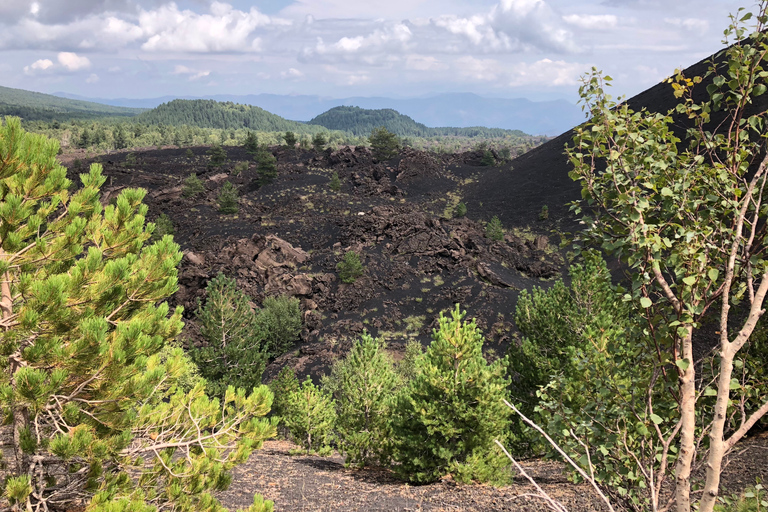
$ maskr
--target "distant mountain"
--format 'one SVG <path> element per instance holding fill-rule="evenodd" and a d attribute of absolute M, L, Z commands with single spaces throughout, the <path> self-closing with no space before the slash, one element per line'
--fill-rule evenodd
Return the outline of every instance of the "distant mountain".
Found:
<path fill-rule="evenodd" d="M 255 105 L 287 119 L 307 121 L 337 106 L 355 106 L 367 109 L 392 109 L 419 121 L 428 127 L 451 126 L 460 127 L 483 126 L 516 130 L 538 135 L 557 135 L 584 121 L 584 116 L 579 107 L 563 100 L 536 102 L 525 99 L 488 98 L 469 93 L 452 93 L 412 99 L 397 99 L 381 97 L 355 97 L 335 99 L 309 95 L 281 95 L 269 94 L 247 95 L 214 95 L 204 97 L 213 100 Z M 152 108 L 178 97 L 167 96 L 153 99 L 90 99 L 102 103 L 118 106 Z M 88 99 L 83 97 L 64 93 L 56 93 L 60 96 L 77 99 Z M 191 96 L 178 99 L 193 99 Z"/>
<path fill-rule="evenodd" d="M 130 117 L 138 115 L 144 110 L 112 106 L 93 102 L 63 98 L 51 95 L 0 86 L 0 116 L 7 115 L 20 117 L 26 121 L 39 120 L 46 121 L 76 119 L 88 119 L 117 116 L 124 117 Z"/>
<path fill-rule="evenodd" d="M 322 126 L 331 130 L 347 131 L 358 136 L 368 136 L 375 127 L 383 126 L 398 136 L 428 137 L 449 135 L 462 136 L 468 136 L 501 137 L 509 135 L 518 137 L 527 135 L 519 130 L 507 130 L 496 128 L 475 127 L 447 128 L 432 128 L 415 121 L 410 117 L 402 114 L 392 109 L 365 109 L 354 106 L 340 106 L 333 108 L 309 121 L 308 124 Z"/>
<path fill-rule="evenodd" d="M 317 132 L 320 128 L 310 127 L 303 123 L 287 120 L 258 107 L 230 102 L 218 102 L 214 100 L 187 100 L 177 99 L 161 105 L 138 116 L 136 120 L 147 124 L 184 125 L 206 128 L 229 129 L 247 128 L 256 131 L 294 131 L 303 132 L 312 131 Z"/>

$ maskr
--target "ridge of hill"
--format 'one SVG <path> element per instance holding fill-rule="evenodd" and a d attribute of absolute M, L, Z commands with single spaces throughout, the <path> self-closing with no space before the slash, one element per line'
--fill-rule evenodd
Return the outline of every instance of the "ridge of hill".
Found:
<path fill-rule="evenodd" d="M 104 99 L 89 98 L 68 93 L 60 92 L 55 94 L 63 97 L 88 100 L 118 106 L 152 108 L 175 99 L 208 99 L 255 105 L 284 118 L 294 120 L 309 120 L 337 106 L 356 106 L 367 109 L 392 109 L 419 121 L 430 127 L 445 126 L 468 127 L 481 125 L 507 129 L 518 129 L 524 132 L 539 135 L 556 135 L 583 121 L 584 116 L 579 106 L 564 100 L 533 101 L 523 98 L 490 98 L 471 93 L 446 93 L 416 98 L 365 97 L 331 98 L 314 95 L 291 95 L 269 94 L 235 95 L 223 94 L 200 97 L 184 96 L 166 96 L 153 98 L 135 99 L 126 98 Z"/>
<path fill-rule="evenodd" d="M 366 109 L 355 106 L 339 106 L 331 109 L 310 120 L 307 124 L 323 126 L 332 130 L 348 131 L 357 136 L 368 136 L 374 128 L 382 126 L 399 136 L 431 137 L 448 135 L 474 137 L 478 136 L 487 137 L 503 137 L 507 136 L 520 137 L 528 136 L 520 130 L 510 130 L 498 128 L 474 127 L 444 127 L 432 128 L 415 121 L 409 116 L 400 113 L 393 109 Z"/>
<path fill-rule="evenodd" d="M 141 114 L 135 119 L 150 124 L 181 125 L 195 126 L 205 128 L 230 129 L 246 128 L 258 131 L 296 131 L 304 133 L 321 131 L 321 127 L 312 127 L 300 122 L 290 121 L 257 106 L 203 99 L 192 100 L 176 99 Z"/>
<path fill-rule="evenodd" d="M 0 86 L 0 115 L 17 116 L 27 121 L 45 121 L 77 119 L 90 119 L 106 117 L 132 117 L 142 113 L 144 109 L 131 108 L 107 105 L 83 100 L 63 98 L 52 95 Z"/>

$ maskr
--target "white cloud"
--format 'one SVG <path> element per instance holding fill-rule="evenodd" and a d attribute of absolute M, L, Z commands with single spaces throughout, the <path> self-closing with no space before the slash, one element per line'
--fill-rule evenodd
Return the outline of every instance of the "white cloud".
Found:
<path fill-rule="evenodd" d="M 709 28 L 709 22 L 705 20 L 696 18 L 664 18 L 664 22 L 670 25 L 681 28 L 685 30 L 701 34 L 703 34 L 707 32 Z"/>
<path fill-rule="evenodd" d="M 459 73 L 468 78 L 475 81 L 495 81 L 499 78 L 499 73 L 502 67 L 498 61 L 494 59 L 478 59 L 471 56 L 467 56 L 456 59 L 456 61 Z"/>
<path fill-rule="evenodd" d="M 572 14 L 570 15 L 563 16 L 563 20 L 567 23 L 583 29 L 592 30 L 604 30 L 614 28 L 618 25 L 618 17 L 614 15 L 590 15 Z"/>
<path fill-rule="evenodd" d="M 536 85 L 552 86 L 575 85 L 579 83 L 579 77 L 587 68 L 586 66 L 578 63 L 568 62 L 561 60 L 555 61 L 545 58 L 530 64 L 524 63 L 515 67 L 511 72 L 512 78 L 509 83 L 510 86 Z"/>
<path fill-rule="evenodd" d="M 442 62 L 433 56 L 412 54 L 406 57 L 405 68 L 409 70 L 424 71 L 440 71 L 448 69 L 448 65 Z"/>
<path fill-rule="evenodd" d="M 195 70 L 183 65 L 176 65 L 172 74 L 181 75 L 188 75 L 188 81 L 194 81 L 209 76 L 211 72 L 210 70 Z"/>
<path fill-rule="evenodd" d="M 91 62 L 87 57 L 79 56 L 75 53 L 71 52 L 60 52 L 57 57 L 59 63 L 69 71 L 75 71 L 88 68 L 91 66 Z"/>
<path fill-rule="evenodd" d="M 299 80 L 304 78 L 304 73 L 299 70 L 295 68 L 290 68 L 286 71 L 281 72 L 281 77 L 287 79 Z"/>
<path fill-rule="evenodd" d="M 50 68 L 55 64 L 51 60 L 47 59 L 39 59 L 30 65 L 24 67 L 25 74 L 32 74 L 36 71 L 43 71 Z"/>
<path fill-rule="evenodd" d="M 242 52 L 259 51 L 261 43 L 259 39 L 252 34 L 258 28 L 272 24 L 287 25 L 288 21 L 274 20 L 253 8 L 248 12 L 237 10 L 228 4 L 220 2 L 212 2 L 209 14 L 198 14 L 190 10 L 181 10 L 173 3 L 165 5 L 154 11 L 142 11 L 139 17 L 139 25 L 148 39 L 140 46 L 143 50 L 153 52 Z"/>
<path fill-rule="evenodd" d="M 86 79 L 86 83 L 88 83 L 90 84 L 98 82 L 100 79 L 98 75 L 96 74 L 90 74 L 88 78 Z"/>

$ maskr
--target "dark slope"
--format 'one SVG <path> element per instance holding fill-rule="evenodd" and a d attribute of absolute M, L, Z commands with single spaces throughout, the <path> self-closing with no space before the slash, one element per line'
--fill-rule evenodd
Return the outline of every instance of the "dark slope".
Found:
<path fill-rule="evenodd" d="M 570 214 L 567 203 L 580 198 L 580 185 L 569 178 L 568 174 L 571 169 L 564 152 L 565 145 L 571 142 L 575 130 L 571 130 L 515 159 L 512 164 L 513 170 L 507 173 L 488 173 L 480 180 L 467 188 L 468 200 L 482 201 L 483 207 L 474 214 L 487 219 L 497 214 L 505 226 L 535 225 L 539 222 L 538 213 L 544 204 L 549 207 L 549 220 L 563 230 L 572 231 L 576 226 L 576 220 Z M 644 108 L 649 111 L 666 113 L 677 104 L 671 85 L 667 83 L 660 83 L 627 100 L 630 107 L 637 111 Z M 703 76 L 710 67 L 711 56 L 683 70 L 686 77 Z M 682 135 L 691 122 L 686 118 L 675 117 L 674 124 L 678 135 Z M 757 111 L 764 111 L 768 106 L 768 94 L 757 98 L 751 107 Z M 704 81 L 695 90 L 694 101 L 705 100 L 708 81 Z M 712 124 L 716 123 L 723 118 L 714 114 Z M 470 207 L 469 217 L 474 217 Z"/>
<path fill-rule="evenodd" d="M 144 111 L 140 109 L 113 106 L 91 102 L 64 98 L 46 94 L 0 86 L 0 115 L 18 116 L 27 121 L 40 120 L 44 121 L 70 119 L 88 119 L 117 116 L 126 117 L 134 116 Z"/>

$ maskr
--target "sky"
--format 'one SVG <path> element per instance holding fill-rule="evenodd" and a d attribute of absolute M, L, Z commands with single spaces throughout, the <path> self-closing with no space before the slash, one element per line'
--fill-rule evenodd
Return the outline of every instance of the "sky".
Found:
<path fill-rule="evenodd" d="M 564 99 L 576 103 L 580 76 L 595 66 L 614 78 L 613 94 L 631 96 L 723 47 L 723 31 L 740 5 L 754 10 L 755 4 L 723 0 L 177 0 L 0 0 L 0 85 L 48 93 L 65 92 L 95 98 L 149 98 L 169 95 L 202 96 L 221 94 L 305 94 L 336 98 L 355 96 L 418 97 L 450 92 L 470 92 L 485 96 L 539 100 Z"/>

